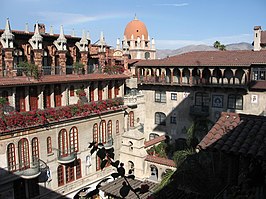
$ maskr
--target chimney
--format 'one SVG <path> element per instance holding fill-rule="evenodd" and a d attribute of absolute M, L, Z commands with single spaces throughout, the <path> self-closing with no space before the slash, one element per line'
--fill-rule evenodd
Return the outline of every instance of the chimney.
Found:
<path fill-rule="evenodd" d="M 262 29 L 261 31 L 261 26 L 255 26 L 254 29 L 254 40 L 253 47 L 254 45 L 253 50 L 256 51 L 260 51 L 261 49 L 261 44 L 260 46 L 261 42 L 261 35 Z"/>
<path fill-rule="evenodd" d="M 38 26 L 39 30 L 40 35 L 41 34 L 45 34 L 45 25 L 43 24 L 38 24 L 39 28 Z M 36 27 L 35 26 L 37 25 L 34 25 L 34 32 L 35 30 Z"/>

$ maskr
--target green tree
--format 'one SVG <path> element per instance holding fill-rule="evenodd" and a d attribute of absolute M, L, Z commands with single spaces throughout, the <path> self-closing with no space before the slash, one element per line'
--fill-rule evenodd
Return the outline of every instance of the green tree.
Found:
<path fill-rule="evenodd" d="M 222 43 L 218 41 L 215 41 L 213 45 L 213 47 L 219 50 L 224 51 L 226 50 L 226 46 L 224 44 L 220 44 Z"/>

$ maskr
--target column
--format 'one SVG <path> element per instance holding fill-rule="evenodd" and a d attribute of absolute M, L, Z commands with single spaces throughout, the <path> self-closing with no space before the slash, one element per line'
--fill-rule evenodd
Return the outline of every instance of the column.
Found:
<path fill-rule="evenodd" d="M 203 77 L 203 68 L 201 68 L 199 69 L 200 73 L 200 83 L 203 83 L 202 79 Z"/>
<path fill-rule="evenodd" d="M 54 92 L 54 85 L 52 85 L 50 86 L 51 92 L 50 98 L 51 108 L 54 108 L 55 107 L 54 98 L 55 97 Z"/>
<path fill-rule="evenodd" d="M 67 51 L 58 51 L 59 59 L 59 64 L 61 68 L 61 70 L 60 68 L 61 74 L 66 74 L 66 55 Z"/>
<path fill-rule="evenodd" d="M 213 82 L 213 74 L 214 68 L 210 68 L 209 70 L 211 71 L 211 85 Z"/>
<path fill-rule="evenodd" d="M 13 48 L 5 48 L 4 51 L 4 58 L 6 70 L 6 76 L 11 77 L 12 77 L 13 63 Z"/>
<path fill-rule="evenodd" d="M 88 52 L 86 51 L 82 51 L 80 52 L 81 54 L 81 62 L 84 66 L 85 75 L 86 74 L 88 74 L 88 70 L 87 72 L 88 66 Z"/>
<path fill-rule="evenodd" d="M 137 78 L 139 82 L 140 80 L 140 68 L 137 68 Z"/>
<path fill-rule="evenodd" d="M 29 86 L 26 86 L 25 89 L 25 109 L 26 111 L 30 111 L 29 95 Z"/>
<path fill-rule="evenodd" d="M 172 68 L 170 68 L 170 83 L 173 84 L 173 77 L 174 69 Z"/>
<path fill-rule="evenodd" d="M 183 68 L 180 68 L 180 84 L 182 87 L 183 79 Z"/>
<path fill-rule="evenodd" d="M 34 51 L 33 49 L 34 55 L 34 63 L 37 67 L 38 65 L 38 70 L 41 71 L 42 69 L 42 64 L 43 54 L 43 50 L 41 49 L 35 49 Z"/>
<path fill-rule="evenodd" d="M 191 68 L 189 68 L 190 76 L 189 81 L 189 85 L 192 86 L 193 84 L 193 75 L 192 77 L 193 69 Z"/>
<path fill-rule="evenodd" d="M 12 98 L 10 99 L 12 99 L 10 103 L 10 106 L 14 107 L 14 110 L 16 110 L 16 97 L 15 99 L 16 95 L 16 87 L 13 87 L 12 90 Z"/>
<path fill-rule="evenodd" d="M 95 81 L 94 84 L 94 101 L 98 101 L 98 82 Z"/>
<path fill-rule="evenodd" d="M 247 69 L 243 69 L 245 73 L 245 85 L 247 85 L 250 81 L 249 70 Z"/>
<path fill-rule="evenodd" d="M 44 97 L 44 93 L 43 95 L 45 85 L 40 85 L 42 86 L 37 86 L 37 93 L 39 93 L 38 98 L 38 108 L 40 109 L 44 109 L 44 102 L 43 101 Z"/>
<path fill-rule="evenodd" d="M 223 67 L 221 70 L 220 68 L 222 75 L 222 82 L 220 83 L 224 84 L 224 73 L 225 69 Z"/>
<path fill-rule="evenodd" d="M 161 70 L 161 76 L 160 77 L 162 82 L 165 83 L 165 71 L 166 71 L 163 67 Z"/>
<path fill-rule="evenodd" d="M 238 69 L 232 69 L 233 73 L 233 84 L 235 84 L 235 80 L 236 70 Z"/>

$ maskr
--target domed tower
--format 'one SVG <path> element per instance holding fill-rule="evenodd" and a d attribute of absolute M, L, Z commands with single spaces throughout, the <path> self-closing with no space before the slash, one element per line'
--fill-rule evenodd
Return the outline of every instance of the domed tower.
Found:
<path fill-rule="evenodd" d="M 130 21 L 127 25 L 124 32 L 124 37 L 122 43 L 123 51 L 129 53 L 131 59 L 155 59 L 155 54 L 156 52 L 154 39 L 150 40 L 146 26 L 142 21 L 138 20 L 135 16 L 134 20 Z"/>

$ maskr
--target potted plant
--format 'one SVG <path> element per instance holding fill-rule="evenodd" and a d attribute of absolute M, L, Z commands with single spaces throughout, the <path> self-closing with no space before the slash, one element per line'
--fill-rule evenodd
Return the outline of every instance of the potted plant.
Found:
<path fill-rule="evenodd" d="M 77 74 L 83 74 L 84 70 L 84 65 L 80 62 L 75 62 L 73 66 L 74 72 Z"/>

